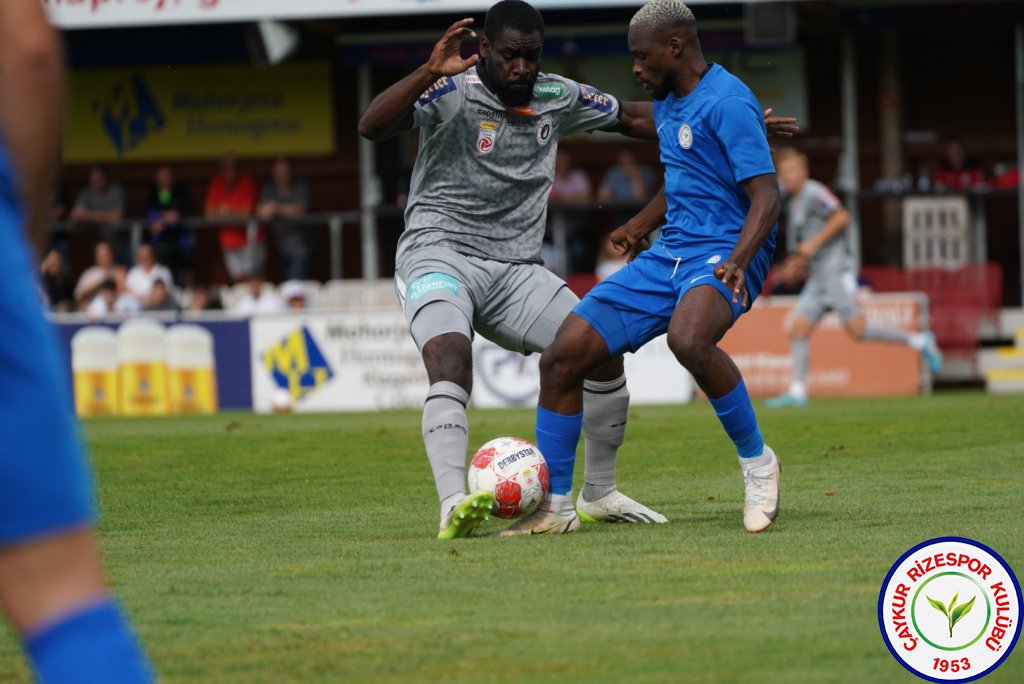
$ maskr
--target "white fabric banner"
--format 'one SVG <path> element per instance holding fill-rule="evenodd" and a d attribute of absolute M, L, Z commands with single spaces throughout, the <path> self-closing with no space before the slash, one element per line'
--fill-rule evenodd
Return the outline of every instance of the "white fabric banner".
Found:
<path fill-rule="evenodd" d="M 495 0 L 291 0 L 286 2 L 282 0 L 41 0 L 55 25 L 65 29 L 80 29 L 128 26 L 257 21 L 263 19 L 306 19 L 340 17 L 406 15 L 426 13 L 484 13 Z M 585 8 L 590 10 L 602 7 L 639 7 L 643 0 L 533 0 L 532 4 L 539 9 Z"/>

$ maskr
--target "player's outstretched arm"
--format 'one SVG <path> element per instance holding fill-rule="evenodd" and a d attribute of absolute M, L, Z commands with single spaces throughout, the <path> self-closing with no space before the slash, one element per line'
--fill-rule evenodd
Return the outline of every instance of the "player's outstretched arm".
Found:
<path fill-rule="evenodd" d="M 830 215 L 822 229 L 810 239 L 800 242 L 797 246 L 797 253 L 805 259 L 811 259 L 819 249 L 845 230 L 850 222 L 850 215 L 845 208 L 839 207 Z"/>
<path fill-rule="evenodd" d="M 613 126 L 605 130 L 614 131 L 630 137 L 646 139 L 656 139 L 657 135 L 654 121 L 653 104 L 649 102 L 620 101 L 620 113 L 618 122 Z"/>
<path fill-rule="evenodd" d="M 610 235 L 610 239 L 617 250 L 631 261 L 649 246 L 647 236 L 662 224 L 667 210 L 667 203 L 664 183 L 659 190 L 646 206 L 630 219 L 627 223 L 613 231 Z"/>
<path fill-rule="evenodd" d="M 47 213 L 48 197 L 59 153 L 62 88 L 62 56 L 58 37 L 49 24 L 40 2 L 13 2 L 6 0 L 0 2 L 0 71 L 3 75 L 3 86 L 0 90 L 0 123 L 5 143 L 11 153 L 21 193 L 28 209 L 27 228 L 39 254 L 44 252 L 44 243 L 47 236 Z"/>
<path fill-rule="evenodd" d="M 740 183 L 750 199 L 751 203 L 737 243 L 728 259 L 715 268 L 715 275 L 733 290 L 733 302 L 746 305 L 749 295 L 746 289 L 745 276 L 745 269 L 766 240 L 781 212 L 781 203 L 778 183 L 773 172 L 752 177 Z"/>
<path fill-rule="evenodd" d="M 413 124 L 412 108 L 415 102 L 428 87 L 443 76 L 454 76 L 474 66 L 479 60 L 479 55 L 473 55 L 465 59 L 460 56 L 461 41 L 477 36 L 468 26 L 474 22 L 473 18 L 467 18 L 454 23 L 436 44 L 428 61 L 406 77 L 397 82 L 375 97 L 360 120 L 358 126 L 359 134 L 373 141 L 386 139 L 410 129 Z"/>

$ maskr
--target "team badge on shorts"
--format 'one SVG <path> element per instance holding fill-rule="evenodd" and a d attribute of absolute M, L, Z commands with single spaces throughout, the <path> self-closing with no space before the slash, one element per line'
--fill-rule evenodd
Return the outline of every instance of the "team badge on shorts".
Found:
<path fill-rule="evenodd" d="M 684 149 L 690 149 L 693 142 L 693 136 L 691 128 L 688 124 L 684 123 L 679 129 L 678 136 L 680 146 Z"/>
<path fill-rule="evenodd" d="M 495 142 L 498 124 L 492 121 L 482 121 L 480 124 L 479 136 L 476 144 L 478 151 L 482 154 L 488 154 L 492 151 Z"/>
<path fill-rule="evenodd" d="M 1021 588 L 1011 568 L 995 551 L 976 541 L 958 537 L 941 537 L 918 544 L 898 559 L 885 578 L 878 600 L 878 622 L 886 646 L 899 663 L 916 676 L 932 682 L 968 682 L 979 678 L 994 670 L 1009 656 L 1020 634 Z"/>
<path fill-rule="evenodd" d="M 537 137 L 538 144 L 542 146 L 547 144 L 547 142 L 551 139 L 553 130 L 553 124 L 551 119 L 545 118 L 540 121 L 538 126 Z"/>

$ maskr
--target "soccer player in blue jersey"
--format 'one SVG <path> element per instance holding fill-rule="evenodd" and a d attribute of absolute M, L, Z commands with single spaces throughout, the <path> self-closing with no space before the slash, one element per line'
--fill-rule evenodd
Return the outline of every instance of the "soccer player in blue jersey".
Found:
<path fill-rule="evenodd" d="M 576 528 L 569 494 L 576 446 L 581 432 L 582 381 L 590 370 L 625 351 L 635 351 L 655 337 L 667 332 L 669 348 L 708 396 L 724 428 L 736 447 L 745 484 L 744 525 L 749 532 L 765 531 L 777 516 L 779 493 L 779 460 L 763 439 L 740 371 L 716 344 L 760 293 L 774 251 L 776 224 L 782 206 L 758 101 L 745 85 L 719 65 L 707 63 L 702 55 L 693 13 L 679 0 L 653 0 L 642 7 L 631 20 L 628 37 L 635 77 L 653 93 L 655 121 L 665 176 L 664 190 L 642 214 L 648 219 L 664 212 L 665 221 L 659 240 L 624 268 L 595 287 L 567 318 L 541 359 L 541 388 L 536 425 L 537 441 L 549 464 L 552 491 L 533 515 L 564 520 L 562 532 Z M 655 227 L 655 221 L 641 219 L 622 228 L 613 239 L 630 247 Z"/>
<path fill-rule="evenodd" d="M 39 0 L 3 0 L 0 4 L 0 216 L 0 317 L 5 328 L 0 340 L 0 516 L 0 604 L 26 650 L 37 678 L 42 682 L 131 683 L 151 681 L 150 669 L 123 616 L 107 591 L 94 533 L 89 471 L 61 373 L 55 336 L 43 317 L 41 302 L 35 288 L 30 246 L 25 241 L 25 227 L 38 246 L 43 242 L 48 194 L 60 138 L 62 65 L 58 39 L 47 21 Z"/>

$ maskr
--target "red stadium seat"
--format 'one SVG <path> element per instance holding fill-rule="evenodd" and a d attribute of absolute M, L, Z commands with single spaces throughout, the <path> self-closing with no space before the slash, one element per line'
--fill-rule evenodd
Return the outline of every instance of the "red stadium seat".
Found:
<path fill-rule="evenodd" d="M 591 290 L 598 281 L 595 274 L 583 272 L 569 275 L 566 281 L 568 286 L 577 296 L 581 298 Z"/>
<path fill-rule="evenodd" d="M 993 262 L 968 263 L 953 273 L 953 287 L 950 296 L 952 301 L 967 306 L 972 306 L 978 309 L 981 320 L 991 321 L 998 334 L 999 326 L 999 312 L 1002 294 L 1002 270 L 1000 264 Z"/>
<path fill-rule="evenodd" d="M 909 290 L 906 275 L 901 267 L 890 265 L 871 265 L 861 267 L 861 274 L 867 281 L 873 291 L 882 293 L 895 292 L 905 292 Z"/>

